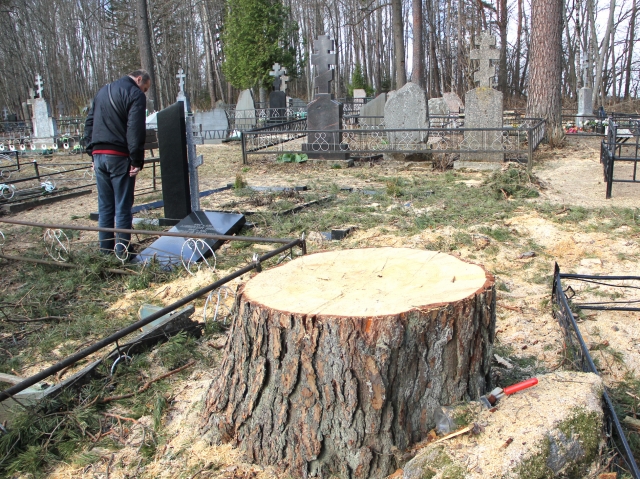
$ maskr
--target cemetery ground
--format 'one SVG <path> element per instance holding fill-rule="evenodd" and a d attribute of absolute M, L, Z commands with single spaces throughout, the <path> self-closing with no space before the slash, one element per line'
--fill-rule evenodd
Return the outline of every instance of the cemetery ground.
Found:
<path fill-rule="evenodd" d="M 543 145 L 536 154 L 533 175 L 514 167 L 496 173 L 433 169 L 430 163 L 401 163 L 378 160 L 357 162 L 354 168 L 340 169 L 324 165 L 275 163 L 272 159 L 252 155 L 244 166 L 238 143 L 197 147 L 206 161 L 200 169 L 201 191 L 233 183 L 237 188 L 201 199 L 202 209 L 254 213 L 246 217 L 254 226 L 239 233 L 253 236 L 291 238 L 306 234 L 309 252 L 372 246 L 399 246 L 442 251 L 483 265 L 497 277 L 497 338 L 494 352 L 505 360 L 492 365 L 494 383 L 502 387 L 537 374 L 572 368 L 560 328 L 552 315 L 551 284 L 555 261 L 564 273 L 638 275 L 640 268 L 640 187 L 615 183 L 612 200 L 606 200 L 597 138 L 568 138 L 563 148 L 552 150 Z M 200 432 L 203 395 L 217 372 L 226 338 L 225 317 L 213 323 L 212 310 L 200 340 L 182 333 L 119 368 L 111 378 L 107 371 L 80 390 L 61 394 L 42 416 L 17 410 L 8 433 L 0 436 L 0 475 L 7 477 L 98 478 L 170 477 L 252 478 L 285 477 L 272 470 L 244 462 L 238 451 L 227 445 L 211 445 Z M 192 276 L 182 269 L 167 272 L 150 266 L 137 276 L 117 276 L 105 272 L 104 267 L 122 267 L 118 260 L 107 260 L 85 248 L 74 253 L 83 270 L 66 270 L 25 263 L 0 261 L 0 372 L 27 377 L 136 320 L 139 307 L 144 303 L 167 305 L 249 263 L 253 255 L 275 249 L 270 245 L 231 242 L 218 250 L 216 272 L 202 270 Z M 640 412 L 640 313 L 591 312 L 578 314 L 581 329 L 622 417 Z M 88 215 L 98 208 L 95 194 L 26 211 L 11 217 L 35 222 L 92 225 Z M 5 225 L 0 226 L 7 238 L 3 253 L 43 258 L 40 229 Z M 600 285 L 574 286 L 580 301 L 619 299 L 621 293 Z M 309 188 L 301 193 L 252 191 L 248 186 L 304 186 Z M 346 227 L 356 227 L 344 240 L 328 242 L 320 233 Z M 626 429 L 636 456 L 640 460 L 640 434 L 635 429 Z M 323 200 L 293 214 L 278 214 L 311 200 Z M 47 382 L 57 382 L 93 359 L 89 358 Z M 158 192 L 137 197 L 136 203 L 145 203 L 162 197 Z M 202 321 L 204 299 L 196 301 L 195 319 Z M 75 240 L 93 240 L 96 233 L 75 233 Z M 150 184 L 150 167 L 142 172 L 141 185 Z M 554 405 L 536 404 L 518 414 L 521 419 L 536 408 Z M 251 277 L 247 274 L 230 284 L 233 290 Z M 610 457 L 602 450 L 600 459 L 604 465 Z M 159 216 L 162 210 L 152 210 L 147 216 Z M 274 267 L 278 258 L 263 266 Z M 41 321 L 17 322 L 41 317 Z"/>

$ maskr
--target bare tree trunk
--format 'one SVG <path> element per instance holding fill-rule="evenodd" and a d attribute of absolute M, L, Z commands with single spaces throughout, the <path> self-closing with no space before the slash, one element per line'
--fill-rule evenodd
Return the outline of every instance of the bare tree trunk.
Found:
<path fill-rule="evenodd" d="M 140 53 L 140 57 L 142 68 L 148 71 L 151 78 L 151 85 L 147 93 L 147 98 L 151 99 L 154 103 L 154 108 L 159 110 L 159 104 L 156 92 L 156 82 L 153 55 L 151 45 L 151 35 L 149 27 L 149 20 L 147 6 L 147 0 L 137 0 L 136 23 L 137 27 Z"/>
<path fill-rule="evenodd" d="M 411 81 L 424 89 L 424 53 L 423 30 L 423 0 L 412 0 L 413 24 L 413 61 Z"/>
<path fill-rule="evenodd" d="M 605 61 L 609 48 L 609 42 L 614 20 L 614 15 L 616 0 L 610 0 L 609 15 L 606 31 L 603 38 L 602 47 L 599 52 L 596 68 L 596 74 L 593 87 L 593 101 L 594 107 L 602 106 L 607 92 L 604 90 L 603 71 L 605 65 Z M 597 44 L 593 46 L 597 49 Z"/>
<path fill-rule="evenodd" d="M 404 32 L 404 23 L 402 11 L 402 0 L 391 0 L 392 16 L 392 24 L 395 58 L 396 82 L 396 89 L 402 88 L 407 82 L 406 76 L 405 57 Z"/>
<path fill-rule="evenodd" d="M 498 25 L 500 37 L 500 56 L 498 72 L 498 88 L 505 96 L 509 94 L 507 83 L 508 80 L 507 75 L 507 30 L 508 24 L 507 0 L 498 0 L 497 4 L 498 8 L 497 17 L 498 15 Z"/>
<path fill-rule="evenodd" d="M 517 33 L 515 57 L 515 64 L 512 82 L 516 97 L 520 97 L 522 93 L 519 86 L 521 75 L 520 71 L 521 67 L 520 63 L 522 52 L 522 48 L 523 6 L 523 0 L 517 0 L 517 6 L 518 10 L 517 17 L 518 18 L 517 25 Z"/>
<path fill-rule="evenodd" d="M 531 68 L 528 91 L 527 116 L 536 118 L 544 118 L 547 122 L 547 136 L 551 145 L 556 146 L 562 142 L 564 136 L 561 120 L 562 50 L 563 0 L 538 0 L 532 2 L 531 17 L 531 27 L 530 58 Z"/>
<path fill-rule="evenodd" d="M 633 49 L 635 38 L 635 25 L 637 13 L 637 0 L 633 0 L 633 4 L 629 26 L 628 41 L 628 47 L 626 68 L 625 75 L 625 83 L 624 98 L 629 100 L 630 94 L 630 87 L 631 81 Z"/>

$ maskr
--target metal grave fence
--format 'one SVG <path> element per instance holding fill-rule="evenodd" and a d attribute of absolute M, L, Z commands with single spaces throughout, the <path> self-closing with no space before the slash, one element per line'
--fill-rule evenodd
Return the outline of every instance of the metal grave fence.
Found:
<path fill-rule="evenodd" d="M 606 199 L 610 199 L 612 195 L 612 187 L 614 182 L 623 183 L 640 183 L 640 179 L 638 175 L 638 163 L 640 160 L 640 116 L 620 116 L 616 115 L 609 118 L 609 126 L 606 137 L 601 143 L 600 161 L 603 166 L 604 179 L 606 183 Z M 616 163 L 620 163 L 631 166 L 630 171 L 623 172 L 629 175 L 625 178 L 615 176 L 616 167 Z"/>
<path fill-rule="evenodd" d="M 562 274 L 556 262 L 555 266 L 553 288 L 552 292 L 553 314 L 563 330 L 567 351 L 571 356 L 573 366 L 580 371 L 599 374 L 569 304 L 569 298 L 566 293 L 572 290 L 569 288 L 563 289 L 562 280 L 567 279 L 595 282 L 600 281 L 620 281 L 633 280 L 640 281 L 640 277 L 612 276 L 592 276 L 569 274 Z M 640 472 L 611 400 L 605 387 L 603 394 L 603 406 L 605 418 L 605 434 L 609 447 L 617 452 L 611 459 L 612 469 L 631 475 L 635 479 L 640 479 Z M 573 304 L 576 308 L 588 309 L 633 310 L 628 308 L 611 306 L 607 307 L 592 307 L 601 305 Z"/>
<path fill-rule="evenodd" d="M 504 153 L 506 160 L 525 163 L 532 168 L 533 153 L 545 136 L 545 120 L 524 118 L 515 126 L 509 126 L 501 128 L 451 128 L 403 129 L 385 129 L 380 124 L 369 126 L 364 120 L 345 129 L 328 131 L 316 130 L 292 130 L 285 131 L 272 128 L 257 129 L 243 132 L 242 137 L 243 162 L 248 164 L 248 156 L 258 154 L 299 154 L 311 152 L 329 152 L 332 144 L 340 143 L 342 151 L 348 151 L 353 159 L 366 158 L 393 153 L 412 154 L 416 153 L 457 155 L 489 153 L 493 155 L 497 153 Z M 304 152 L 301 145 L 291 142 L 305 136 L 310 140 L 308 149 Z"/>

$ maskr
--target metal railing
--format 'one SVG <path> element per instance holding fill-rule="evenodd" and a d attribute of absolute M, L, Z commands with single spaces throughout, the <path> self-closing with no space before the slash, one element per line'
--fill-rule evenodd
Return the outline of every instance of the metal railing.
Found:
<path fill-rule="evenodd" d="M 555 266 L 552 296 L 554 307 L 553 314 L 562 328 L 564 333 L 566 347 L 571 350 L 573 367 L 584 372 L 599 374 L 571 310 L 568 299 L 562 284 L 562 279 L 587 279 L 592 278 L 607 279 L 607 277 L 595 277 L 565 274 L 561 274 L 557 262 Z M 612 459 L 612 466 L 623 472 L 630 474 L 635 479 L 640 479 L 640 473 L 632 452 L 616 413 L 613 405 L 605 387 L 603 394 L 605 421 L 605 434 L 609 446 L 618 453 Z M 640 281 L 640 276 L 634 278 Z M 609 280 L 615 277 L 608 277 Z"/>
<path fill-rule="evenodd" d="M 243 162 L 248 163 L 248 154 L 286 154 L 318 153 L 334 151 L 338 144 L 341 151 L 348 152 L 352 158 L 362 158 L 381 155 L 385 153 L 400 153 L 405 154 L 422 153 L 427 154 L 440 153 L 458 155 L 462 159 L 480 154 L 503 155 L 506 160 L 525 162 L 532 168 L 533 152 L 544 138 L 545 130 L 545 121 L 538 119 L 523 119 L 516 127 L 492 128 L 440 128 L 393 130 L 381 128 L 377 125 L 371 128 L 361 123 L 349 129 L 325 131 L 319 130 L 280 131 L 268 128 L 243 132 L 242 138 Z M 304 150 L 299 146 L 294 146 L 289 142 L 306 135 L 308 139 Z"/>
<path fill-rule="evenodd" d="M 610 199 L 612 195 L 612 187 L 614 182 L 625 183 L 640 183 L 640 179 L 638 175 L 638 163 L 640 160 L 640 116 L 635 115 L 631 116 L 622 116 L 618 115 L 609 119 L 609 126 L 606 137 L 601 143 L 600 161 L 603 166 L 604 179 L 606 183 L 606 199 Z M 624 178 L 615 178 L 614 173 L 616 162 L 620 162 L 632 165 L 630 177 Z"/>

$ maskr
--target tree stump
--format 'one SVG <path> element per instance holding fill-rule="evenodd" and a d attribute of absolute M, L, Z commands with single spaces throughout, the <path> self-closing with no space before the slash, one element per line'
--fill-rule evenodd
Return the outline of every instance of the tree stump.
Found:
<path fill-rule="evenodd" d="M 247 282 L 238 297 L 239 312 L 229 332 L 219 378 L 213 382 L 206 396 L 203 423 L 217 441 L 232 442 L 241 448 L 252 462 L 275 466 L 297 477 L 327 477 L 332 474 L 347 478 L 382 478 L 397 468 L 396 454 L 425 437 L 433 425 L 434 408 L 460 400 L 477 398 L 486 391 L 495 326 L 495 279 L 481 267 L 443 253 L 403 248 L 368 248 L 311 254 L 259 274 Z"/>

